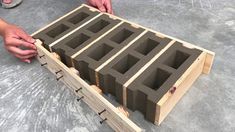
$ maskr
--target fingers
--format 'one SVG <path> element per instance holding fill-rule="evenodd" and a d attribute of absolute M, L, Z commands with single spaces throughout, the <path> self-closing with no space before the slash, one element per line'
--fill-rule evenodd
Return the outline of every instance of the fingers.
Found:
<path fill-rule="evenodd" d="M 36 50 L 36 46 L 34 44 L 27 42 L 26 41 L 15 38 L 10 38 L 9 40 L 9 38 L 5 40 L 5 44 L 8 46 L 13 46 L 17 47 L 22 46 L 29 49 L 33 49 Z"/>
<path fill-rule="evenodd" d="M 31 60 L 29 59 L 21 59 L 22 62 L 31 63 Z"/>
<path fill-rule="evenodd" d="M 35 56 L 35 54 L 26 55 L 24 56 L 17 54 L 13 54 L 14 56 L 22 60 L 26 60 Z"/>
<path fill-rule="evenodd" d="M 106 8 L 108 13 L 113 14 L 112 5 L 112 4 L 111 0 L 106 0 L 104 4 L 104 5 Z"/>
<path fill-rule="evenodd" d="M 23 50 L 19 48 L 13 46 L 9 46 L 8 48 L 7 46 L 8 51 L 14 54 L 17 54 L 21 56 L 25 56 L 33 54 L 35 55 L 38 53 L 34 50 Z"/>
<path fill-rule="evenodd" d="M 32 37 L 27 34 L 22 30 L 20 29 L 19 33 L 18 31 L 17 34 L 18 36 L 27 42 L 33 44 L 35 41 Z"/>
<path fill-rule="evenodd" d="M 102 2 L 102 0 L 98 1 L 96 1 L 96 5 L 99 10 L 103 12 L 106 12 L 106 9 Z"/>

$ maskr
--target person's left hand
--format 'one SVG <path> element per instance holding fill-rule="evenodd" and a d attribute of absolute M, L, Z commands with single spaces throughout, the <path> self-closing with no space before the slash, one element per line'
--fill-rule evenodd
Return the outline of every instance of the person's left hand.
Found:
<path fill-rule="evenodd" d="M 111 0 L 87 0 L 90 5 L 95 7 L 100 10 L 100 11 L 105 12 L 112 14 L 113 14 L 112 5 L 112 4 Z"/>

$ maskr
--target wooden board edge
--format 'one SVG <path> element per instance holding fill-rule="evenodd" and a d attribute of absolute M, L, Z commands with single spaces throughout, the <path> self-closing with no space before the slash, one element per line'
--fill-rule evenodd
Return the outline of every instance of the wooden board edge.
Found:
<path fill-rule="evenodd" d="M 215 53 L 213 52 L 208 51 L 206 55 L 205 63 L 204 64 L 203 73 L 205 74 L 209 74 L 212 68 L 213 62 L 215 57 Z"/>
<path fill-rule="evenodd" d="M 194 62 L 186 71 L 181 77 L 175 84 L 173 87 L 175 89 L 170 89 L 157 104 L 156 110 L 157 110 L 156 120 L 155 123 L 156 125 L 160 125 L 161 123 L 166 117 L 177 103 L 187 91 L 196 80 L 203 72 L 204 64 L 206 60 L 206 56 L 207 54 L 206 52 L 202 52 L 200 55 Z M 174 90 L 173 92 L 171 91 Z"/>
<path fill-rule="evenodd" d="M 106 112 L 99 117 L 104 118 L 102 119 L 106 118 L 109 120 L 105 121 L 116 131 L 120 131 L 123 130 L 133 132 L 138 132 L 142 131 L 140 127 L 139 127 L 121 112 L 114 106 L 95 90 L 83 80 L 75 73 L 69 68 L 63 64 L 63 63 L 53 56 L 53 54 L 48 51 L 42 46 L 42 42 L 40 40 L 36 40 L 35 44 L 37 48 L 39 55 L 37 58 L 41 63 L 46 64 L 45 66 L 53 73 L 57 72 L 55 71 L 62 70 L 61 74 L 56 75 L 59 76 L 63 76 L 62 80 L 69 88 L 73 90 L 73 91 L 82 87 L 83 91 L 84 92 L 77 93 L 82 96 L 86 96 L 88 98 L 83 99 L 88 105 L 90 107 L 97 113 L 103 109 L 106 109 Z"/>

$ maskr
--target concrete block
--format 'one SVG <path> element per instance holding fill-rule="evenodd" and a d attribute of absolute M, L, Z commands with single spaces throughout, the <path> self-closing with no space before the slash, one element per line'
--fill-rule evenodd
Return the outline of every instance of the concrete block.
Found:
<path fill-rule="evenodd" d="M 140 34 L 144 30 L 140 28 L 136 28 L 127 23 L 124 23 L 119 26 L 113 30 L 107 35 L 105 36 L 83 52 L 76 57 L 73 60 L 75 68 L 80 72 L 80 77 L 86 80 L 87 80 L 93 84 L 97 84 L 96 81 L 95 69 L 96 69 L 105 62 L 109 59 Z"/>
<path fill-rule="evenodd" d="M 37 39 L 41 39 L 39 40 L 43 41 L 43 45 L 48 51 L 49 49 L 49 45 L 55 41 L 83 24 L 94 17 L 95 16 L 99 14 L 100 13 L 96 11 L 92 11 L 87 7 L 82 7 L 82 8 L 65 17 L 61 20 L 53 24 L 47 28 L 37 34 L 34 35 L 33 38 Z"/>
<path fill-rule="evenodd" d="M 72 62 L 71 57 L 73 55 L 82 49 L 87 45 L 91 43 L 102 35 L 120 22 L 120 20 L 115 20 L 106 15 L 102 15 L 97 18 L 89 23 L 85 26 L 73 33 L 61 41 L 56 44 L 57 45 L 52 46 L 52 51 L 57 53 L 60 56 L 63 63 L 70 67 L 72 66 Z"/>
<path fill-rule="evenodd" d="M 151 32 L 147 32 L 146 34 L 141 37 L 123 52 L 114 59 L 107 65 L 101 69 L 98 73 L 99 86 L 103 91 L 105 93 L 109 93 L 115 96 L 117 101 L 121 104 L 123 104 L 123 85 L 139 70 L 149 61 L 168 44 L 171 40 L 167 38 L 161 38 L 157 36 L 153 33 Z"/>
<path fill-rule="evenodd" d="M 139 76 L 127 87 L 127 107 L 132 110 L 137 110 L 144 114 L 145 118 L 150 121 L 154 123 L 156 116 L 156 105 L 159 100 L 172 88 L 175 83 L 183 74 L 197 58 L 197 57 L 203 52 L 197 49 L 190 49 L 183 46 L 180 42 L 176 42 L 169 48 L 154 62 Z"/>

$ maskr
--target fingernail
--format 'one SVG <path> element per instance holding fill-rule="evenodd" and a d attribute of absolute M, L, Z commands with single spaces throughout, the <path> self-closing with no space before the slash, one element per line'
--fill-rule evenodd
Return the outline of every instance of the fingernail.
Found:
<path fill-rule="evenodd" d="M 26 63 L 30 64 L 32 62 L 30 60 L 26 60 L 25 59 Z"/>
<path fill-rule="evenodd" d="M 30 40 L 31 43 L 35 43 L 36 40 L 32 38 Z"/>

